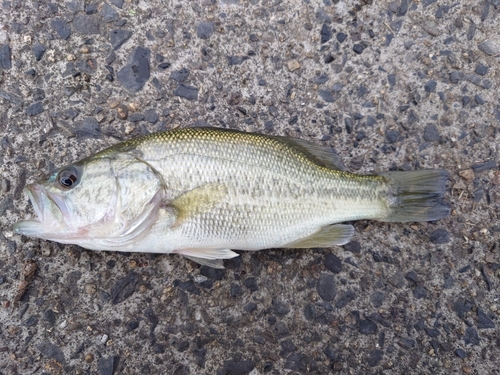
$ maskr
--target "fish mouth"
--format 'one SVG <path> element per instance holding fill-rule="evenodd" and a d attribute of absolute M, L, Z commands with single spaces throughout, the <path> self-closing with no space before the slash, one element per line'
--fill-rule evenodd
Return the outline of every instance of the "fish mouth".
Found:
<path fill-rule="evenodd" d="M 27 236 L 43 238 L 50 232 L 54 233 L 61 225 L 69 219 L 69 213 L 67 205 L 63 197 L 57 194 L 47 192 L 39 183 L 34 183 L 25 187 L 24 191 L 26 192 L 28 196 L 37 217 L 30 220 L 25 220 L 15 223 L 13 228 L 16 233 Z M 58 210 L 55 215 L 53 211 L 49 211 L 49 206 L 56 206 Z"/>

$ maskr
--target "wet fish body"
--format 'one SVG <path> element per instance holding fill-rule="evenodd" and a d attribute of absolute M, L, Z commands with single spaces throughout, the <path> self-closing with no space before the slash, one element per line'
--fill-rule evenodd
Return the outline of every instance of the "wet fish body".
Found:
<path fill-rule="evenodd" d="M 181 254 L 200 263 L 220 268 L 221 260 L 238 256 L 232 250 L 258 250 L 270 248 L 304 248 L 347 244 L 354 232 L 353 226 L 338 223 L 362 219 L 385 221 L 422 221 L 437 220 L 447 215 L 450 209 L 442 202 L 447 176 L 445 170 L 431 170 L 383 173 L 378 175 L 358 175 L 342 171 L 330 150 L 304 141 L 214 128 L 189 128 L 153 134 L 123 142 L 55 172 L 47 180 L 30 185 L 27 189 L 38 219 L 19 222 L 15 227 L 17 233 L 81 246 L 89 249 Z"/>

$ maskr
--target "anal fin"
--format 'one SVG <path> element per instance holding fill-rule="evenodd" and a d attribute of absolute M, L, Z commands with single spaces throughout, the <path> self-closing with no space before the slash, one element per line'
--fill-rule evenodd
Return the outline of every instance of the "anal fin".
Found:
<path fill-rule="evenodd" d="M 293 242 L 286 245 L 283 247 L 294 248 L 305 248 L 328 247 L 335 245 L 345 245 L 350 241 L 354 233 L 354 228 L 352 225 L 340 224 L 325 226 L 317 232 L 310 236 Z"/>

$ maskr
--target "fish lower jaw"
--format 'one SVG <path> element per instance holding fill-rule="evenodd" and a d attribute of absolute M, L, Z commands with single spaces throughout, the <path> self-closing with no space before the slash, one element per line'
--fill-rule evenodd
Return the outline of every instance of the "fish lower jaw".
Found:
<path fill-rule="evenodd" d="M 38 236 L 43 233 L 43 228 L 42 223 L 40 220 L 36 219 L 31 219 L 33 220 L 26 220 L 20 221 L 14 224 L 13 228 L 15 233 L 16 233 L 21 235 L 39 237 Z"/>
<path fill-rule="evenodd" d="M 41 220 L 37 219 L 28 220 L 20 221 L 14 224 L 13 229 L 16 234 L 23 235 L 29 237 L 34 237 L 47 240 L 51 240 L 63 243 L 62 239 L 70 238 L 73 237 L 72 233 L 68 233 L 64 228 L 60 228 L 49 226 L 50 230 L 49 231 L 46 223 L 44 224 Z"/>

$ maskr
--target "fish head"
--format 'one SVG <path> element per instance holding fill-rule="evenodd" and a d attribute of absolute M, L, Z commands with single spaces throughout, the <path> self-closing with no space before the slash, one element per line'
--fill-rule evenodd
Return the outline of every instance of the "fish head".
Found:
<path fill-rule="evenodd" d="M 25 189 L 37 217 L 33 219 L 18 222 L 14 226 L 15 233 L 55 241 L 61 243 L 76 244 L 86 248 L 98 250 L 121 250 L 125 251 L 146 234 L 155 221 L 163 198 L 162 182 L 160 176 L 147 164 L 134 157 L 119 154 L 103 157 L 91 158 L 63 167 L 51 174 L 48 178 L 29 185 Z"/>

